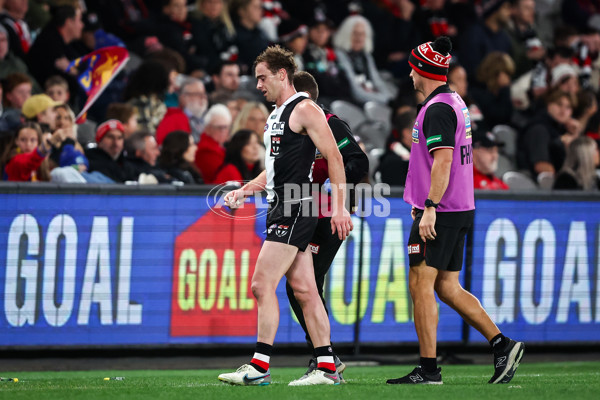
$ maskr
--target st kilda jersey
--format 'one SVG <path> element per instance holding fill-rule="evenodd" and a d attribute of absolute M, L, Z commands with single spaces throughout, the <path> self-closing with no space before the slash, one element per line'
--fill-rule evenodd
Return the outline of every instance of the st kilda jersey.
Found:
<path fill-rule="evenodd" d="M 276 194 L 281 202 L 285 201 L 284 196 L 284 184 L 291 184 L 302 185 L 312 182 L 312 169 L 315 158 L 316 147 L 308 135 L 293 132 L 289 126 L 289 118 L 295 106 L 308 97 L 306 93 L 300 92 L 292 96 L 279 107 L 275 108 L 268 118 L 264 134 L 264 143 L 266 148 L 265 165 L 267 176 L 266 189 L 268 193 L 267 200 L 273 202 Z"/>

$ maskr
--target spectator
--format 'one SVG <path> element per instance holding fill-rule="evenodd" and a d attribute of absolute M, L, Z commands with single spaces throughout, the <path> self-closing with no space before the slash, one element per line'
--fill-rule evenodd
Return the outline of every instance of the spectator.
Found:
<path fill-rule="evenodd" d="M 485 87 L 472 87 L 471 92 L 472 98 L 480 108 L 484 118 L 485 123 L 490 127 L 500 124 L 509 124 L 513 113 L 513 109 L 510 90 L 511 78 L 514 72 L 514 63 L 508 54 L 497 52 L 492 52 L 484 58 L 477 70 L 477 80 Z"/>
<path fill-rule="evenodd" d="M 107 109 L 106 115 L 106 119 L 114 119 L 118 120 L 122 123 L 124 130 L 124 139 L 126 140 L 134 133 L 138 131 L 138 113 L 135 107 L 129 104 L 125 103 L 110 103 Z"/>
<path fill-rule="evenodd" d="M 32 82 L 28 76 L 18 72 L 8 75 L 4 81 L 3 88 L 4 97 L 3 100 L 3 106 L 5 110 L 10 109 L 16 109 L 20 110 L 25 102 L 32 95 Z"/>
<path fill-rule="evenodd" d="M 148 174 L 154 176 L 159 183 L 166 183 L 170 182 L 164 171 L 157 167 L 156 165 L 160 152 L 156 140 L 153 135 L 148 132 L 141 131 L 133 134 L 125 140 L 124 146 L 127 154 L 127 162 L 131 165 L 134 177 L 138 180 L 141 174 Z"/>
<path fill-rule="evenodd" d="M 473 101 L 469 95 L 469 85 L 466 70 L 459 63 L 450 63 L 448 74 L 447 81 L 451 89 L 459 94 L 467 106 L 469 111 L 470 116 L 473 129 L 477 129 L 477 124 L 483 122 L 483 115 L 477 104 Z"/>
<path fill-rule="evenodd" d="M 511 12 L 511 6 L 508 0 L 481 0 L 481 6 L 480 13 L 482 21 L 470 25 L 459 36 L 460 61 L 467 71 L 468 77 L 474 77 L 479 65 L 486 55 L 494 51 L 510 54 L 512 49 L 510 38 L 504 27 L 509 23 Z"/>
<path fill-rule="evenodd" d="M 194 143 L 193 139 L 187 132 L 179 131 L 174 131 L 167 135 L 163 143 L 158 161 L 159 167 L 166 172 L 171 179 L 189 184 L 203 184 L 202 176 L 194 164 L 194 157 L 197 152 L 198 146 Z"/>
<path fill-rule="evenodd" d="M 499 142 L 494 134 L 490 131 L 481 129 L 473 131 L 473 138 L 472 142 L 473 148 L 474 189 L 499 190 L 507 190 L 509 188 L 502 180 L 495 176 L 498 165 L 498 148 L 504 146 L 504 143 Z"/>
<path fill-rule="evenodd" d="M 165 115 L 167 110 L 163 101 L 169 85 L 168 73 L 162 64 L 156 61 L 145 61 L 132 75 L 125 89 L 123 96 L 124 100 L 130 105 L 136 108 L 138 112 L 138 124 L 141 129 L 146 130 L 154 134 L 158 125 Z"/>
<path fill-rule="evenodd" d="M 290 17 L 282 20 L 278 26 L 278 40 L 281 45 L 291 51 L 294 55 L 294 59 L 297 65 L 298 71 L 304 71 L 304 66 L 303 53 L 305 52 L 308 42 L 308 30 L 307 26 L 294 18 Z"/>
<path fill-rule="evenodd" d="M 70 95 L 68 83 L 62 76 L 56 75 L 47 79 L 44 84 L 45 88 L 45 93 L 53 100 L 60 103 L 69 103 Z"/>
<path fill-rule="evenodd" d="M 231 61 L 236 59 L 238 55 L 238 49 L 236 45 L 236 34 L 225 0 L 197 0 L 199 18 L 198 23 L 193 26 L 194 30 L 193 36 L 197 54 L 202 57 L 205 71 L 214 71 L 218 66 L 221 61 Z"/>
<path fill-rule="evenodd" d="M 4 10 L 0 15 L 0 24 L 2 24 L 8 33 L 9 44 L 10 48 L 17 57 L 24 59 L 30 49 L 32 42 L 29 26 L 24 20 L 28 10 L 28 0 L 4 0 Z"/>
<path fill-rule="evenodd" d="M 77 126 L 75 123 L 75 116 L 73 112 L 70 107 L 66 104 L 62 103 L 63 104 L 56 105 L 54 109 L 56 113 L 55 122 L 55 128 L 64 130 L 67 137 L 72 138 L 76 143 L 77 139 Z M 83 151 L 80 147 L 78 150 Z"/>
<path fill-rule="evenodd" d="M 38 123 L 32 122 L 25 122 L 17 131 L 13 145 L 6 149 L 2 155 L 3 175 L 4 180 L 13 181 L 28 181 L 49 180 L 49 171 L 47 167 L 42 165 L 44 161 L 50 153 L 52 146 L 58 145 L 62 140 L 62 133 L 60 130 L 47 137 L 42 137 L 42 131 Z"/>
<path fill-rule="evenodd" d="M 52 14 L 52 19 L 48 25 L 43 29 L 36 39 L 27 56 L 27 62 L 32 74 L 38 82 L 44 82 L 52 76 L 57 75 L 61 76 L 68 81 L 72 100 L 75 96 L 79 88 L 77 81 L 74 75 L 66 71 L 70 61 L 80 56 L 69 44 L 75 40 L 81 38 L 83 23 L 81 19 L 81 10 L 71 5 L 61 5 L 53 9 Z"/>
<path fill-rule="evenodd" d="M 385 153 L 381 156 L 378 170 L 381 174 L 381 182 L 394 186 L 405 186 L 410 154 L 413 138 L 412 136 L 416 113 L 412 111 L 408 111 L 394 116 L 393 129 L 387 140 L 385 148 Z"/>
<path fill-rule="evenodd" d="M 265 153 L 261 151 L 261 139 L 257 133 L 251 130 L 243 129 L 236 132 L 226 146 L 226 152 L 224 162 L 217 173 L 214 183 L 219 184 L 231 181 L 236 181 L 240 183 L 252 180 L 262 172 L 261 161 L 261 155 Z"/>
<path fill-rule="evenodd" d="M 269 113 L 264 104 L 256 102 L 247 102 L 244 106 L 233 122 L 232 128 L 231 132 L 236 132 L 245 129 L 254 131 L 262 138 Z"/>
<path fill-rule="evenodd" d="M 577 96 L 576 106 L 573 111 L 573 118 L 579 122 L 580 130 L 581 133 L 588 132 L 590 127 L 590 123 L 593 117 L 598 115 L 598 100 L 595 93 L 590 90 L 581 90 Z"/>
<path fill-rule="evenodd" d="M 239 60 L 241 69 L 243 74 L 249 74 L 255 59 L 269 45 L 269 41 L 266 35 L 258 26 L 263 16 L 263 10 L 261 4 L 261 0 L 232 0 L 230 4 L 230 14 L 234 22 L 237 38 L 236 44 L 239 51 Z"/>
<path fill-rule="evenodd" d="M 575 138 L 569 145 L 564 165 L 557 175 L 554 184 L 553 189 L 564 190 L 578 190 L 595 191 L 600 189 L 600 178 L 595 170 L 600 164 L 600 157 L 597 142 L 586 136 Z"/>
<path fill-rule="evenodd" d="M 212 77 L 212 81 L 214 85 L 213 89 L 209 97 L 211 104 L 216 104 L 215 100 L 220 96 L 231 97 L 239 89 L 240 81 L 240 70 L 239 66 L 236 62 L 228 61 L 219 63 L 218 67 L 213 72 Z"/>
<path fill-rule="evenodd" d="M 97 147 L 86 150 L 85 154 L 89 161 L 89 172 L 99 172 L 114 182 L 123 183 L 128 180 L 135 180 L 136 176 L 130 165 L 126 161 L 123 153 L 124 141 L 124 127 L 120 121 L 112 119 L 105 122 L 99 125 L 96 132 L 96 137 Z"/>
<path fill-rule="evenodd" d="M 376 67 L 372 56 L 373 46 L 372 29 L 370 23 L 362 16 L 355 15 L 345 19 L 333 38 L 333 42 L 336 49 L 336 55 L 349 81 L 353 100 L 361 105 L 368 101 L 376 101 L 380 103 L 387 103 L 395 95 L 383 81 Z"/>
<path fill-rule="evenodd" d="M 545 54 L 545 49 L 542 43 L 534 29 L 535 17 L 535 0 L 511 0 L 512 4 L 512 17 L 507 28 L 512 44 L 512 50 L 511 54 L 515 64 L 515 77 L 519 77 L 533 68 L 537 62 L 541 61 Z"/>
<path fill-rule="evenodd" d="M 32 120 L 38 123 L 47 125 L 52 132 L 56 129 L 56 112 L 55 107 L 61 104 L 53 100 L 48 96 L 44 94 L 40 94 L 29 97 L 23 104 L 22 109 L 22 113 L 28 120 Z"/>
<path fill-rule="evenodd" d="M 31 80 L 35 92 L 39 92 L 40 89 L 37 83 L 30 75 L 28 67 L 22 59 L 14 55 L 10 48 L 7 31 L 5 27 L 0 24 L 0 79 L 4 79 L 9 75 L 13 73 L 25 73 Z"/>
<path fill-rule="evenodd" d="M 573 106 L 571 97 L 568 93 L 560 91 L 552 91 L 547 95 L 546 106 L 530 123 L 526 128 L 524 134 L 519 137 L 519 141 L 517 158 L 519 168 L 528 169 L 535 178 L 541 172 L 554 173 L 562 168 L 566 155 L 566 148 L 575 137 L 574 132 L 568 130 L 567 126 L 571 120 Z"/>
<path fill-rule="evenodd" d="M 322 103 L 329 104 L 336 99 L 350 99 L 351 95 L 347 78 L 340 66 L 334 50 L 331 46 L 330 41 L 332 30 L 332 23 L 322 14 L 319 18 L 317 15 L 309 25 L 309 42 L 303 57 L 305 64 L 305 70 L 311 74 L 315 79 L 318 85 L 320 92 L 320 100 Z"/>
<path fill-rule="evenodd" d="M 204 129 L 205 123 L 204 115 L 206 111 L 208 102 L 204 85 L 200 80 L 192 79 L 188 79 L 182 84 L 179 96 L 179 107 L 173 107 L 169 108 L 163 119 L 158 126 L 156 132 L 156 139 L 159 145 L 163 142 L 166 136 L 170 133 L 176 130 L 188 132 L 194 139 L 195 143 L 200 140 L 200 136 Z"/>
<path fill-rule="evenodd" d="M 569 63 L 562 63 L 555 66 L 551 69 L 551 89 L 557 89 L 568 93 L 572 96 L 572 100 L 576 102 L 576 97 L 580 89 L 579 78 L 576 68 Z"/>
<path fill-rule="evenodd" d="M 145 57 L 145 61 L 155 61 L 163 65 L 163 66 L 168 73 L 169 84 L 165 98 L 165 105 L 168 107 L 178 107 L 178 94 L 180 90 L 180 84 L 185 79 L 186 65 L 184 58 L 180 54 L 173 50 L 168 48 L 161 48 L 163 49 L 153 51 Z"/>
<path fill-rule="evenodd" d="M 195 163 L 201 173 L 205 183 L 210 184 L 215 183 L 216 175 L 218 170 L 224 162 L 225 154 L 224 144 L 228 139 L 232 122 L 230 113 L 226 106 L 219 104 L 215 104 L 209 109 L 205 117 L 206 127 L 200 138 L 195 158 Z"/>

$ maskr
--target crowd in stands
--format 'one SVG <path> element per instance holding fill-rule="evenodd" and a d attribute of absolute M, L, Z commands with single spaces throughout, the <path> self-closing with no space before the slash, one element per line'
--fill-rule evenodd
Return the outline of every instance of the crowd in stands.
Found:
<path fill-rule="evenodd" d="M 5 181 L 51 181 L 73 183 L 212 184 L 253 179 L 264 169 L 263 131 L 271 108 L 255 88 L 253 61 L 268 45 L 279 44 L 292 52 L 300 69 L 313 74 L 320 88 L 319 102 L 333 110 L 358 110 L 364 120 L 352 126 L 371 160 L 370 180 L 401 186 L 405 183 L 414 122 L 423 98 L 413 88 L 407 59 L 413 47 L 441 36 L 450 36 L 453 49 L 447 84 L 461 95 L 468 107 L 472 129 L 475 188 L 505 191 L 509 186 L 502 176 L 509 171 L 544 188 L 598 190 L 600 123 L 598 96 L 600 84 L 600 0 L 146 0 L 0 0 L 0 170 Z M 129 52 L 130 60 L 86 113 L 87 121 L 75 121 L 88 99 L 77 78 L 82 71 L 69 65 L 74 60 L 105 46 L 124 46 Z"/>

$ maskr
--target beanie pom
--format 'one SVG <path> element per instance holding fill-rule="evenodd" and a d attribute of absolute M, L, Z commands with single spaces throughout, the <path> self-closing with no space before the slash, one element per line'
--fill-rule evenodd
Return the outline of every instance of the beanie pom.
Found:
<path fill-rule="evenodd" d="M 432 43 L 432 48 L 443 55 L 447 56 L 450 52 L 452 49 L 452 44 L 450 40 L 447 36 L 442 36 L 438 38 Z"/>

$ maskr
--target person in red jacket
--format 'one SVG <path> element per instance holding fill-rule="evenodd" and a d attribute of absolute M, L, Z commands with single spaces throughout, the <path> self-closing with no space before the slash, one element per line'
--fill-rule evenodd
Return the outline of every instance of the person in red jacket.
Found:
<path fill-rule="evenodd" d="M 64 131 L 60 130 L 55 131 L 51 136 L 48 133 L 43 139 L 40 125 L 34 122 L 25 122 L 18 130 L 13 145 L 5 153 L 2 158 L 3 170 L 3 179 L 10 181 L 34 181 L 39 180 L 40 175 L 49 176 L 49 171 L 40 171 L 43 162 L 50 153 L 52 146 L 58 147 L 64 139 Z"/>
<path fill-rule="evenodd" d="M 504 146 L 504 143 L 499 142 L 493 132 L 480 130 L 473 133 L 473 151 L 474 189 L 499 190 L 508 190 L 509 188 L 503 181 L 494 175 L 497 169 L 498 163 L 498 148 Z"/>
<path fill-rule="evenodd" d="M 219 184 L 232 181 L 236 181 L 241 183 L 254 179 L 261 173 L 263 169 L 260 162 L 261 156 L 261 140 L 257 133 L 251 130 L 243 129 L 236 132 L 226 146 L 226 151 L 224 163 L 217 174 L 214 183 Z"/>
<path fill-rule="evenodd" d="M 232 121 L 231 115 L 227 107 L 221 104 L 216 104 L 210 108 L 205 117 L 206 127 L 200 138 L 195 158 L 195 164 L 201 172 L 205 183 L 210 184 L 215 183 L 217 172 L 222 165 L 225 159 L 225 151 L 224 144 L 228 139 Z"/>

